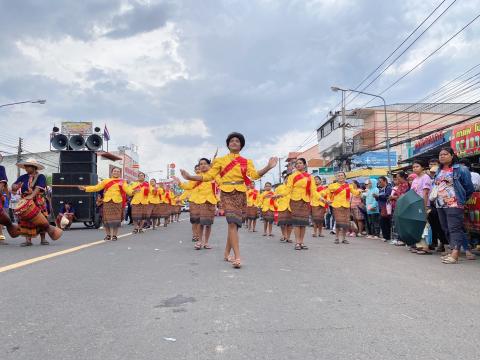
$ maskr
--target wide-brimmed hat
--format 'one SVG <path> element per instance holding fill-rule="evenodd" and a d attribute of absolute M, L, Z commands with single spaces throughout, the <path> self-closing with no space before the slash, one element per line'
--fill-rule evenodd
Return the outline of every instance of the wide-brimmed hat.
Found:
<path fill-rule="evenodd" d="M 28 158 L 27 160 L 17 163 L 16 166 L 20 168 L 25 169 L 25 166 L 32 166 L 37 168 L 37 170 L 43 170 L 44 168 L 44 166 L 39 163 L 35 158 Z"/>

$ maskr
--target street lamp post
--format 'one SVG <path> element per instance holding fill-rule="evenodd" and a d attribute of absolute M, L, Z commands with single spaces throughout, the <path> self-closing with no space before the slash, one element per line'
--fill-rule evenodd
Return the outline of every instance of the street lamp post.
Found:
<path fill-rule="evenodd" d="M 342 100 L 344 99 L 343 94 L 348 91 L 348 92 L 352 92 L 366 95 L 381 99 L 383 103 L 384 111 L 384 122 L 386 142 L 387 156 L 388 172 L 391 176 L 391 169 L 390 146 L 390 141 L 389 137 L 388 128 L 387 111 L 386 102 L 385 98 L 379 95 L 361 91 L 349 89 L 343 89 L 332 85 L 331 90 L 335 92 L 340 91 L 342 91 Z"/>
<path fill-rule="evenodd" d="M 21 104 L 29 103 L 36 104 L 36 103 L 41 104 L 45 104 L 47 100 L 41 99 L 38 100 L 32 100 L 17 102 L 4 104 L 0 105 L 0 108 L 3 107 L 16 105 Z"/>

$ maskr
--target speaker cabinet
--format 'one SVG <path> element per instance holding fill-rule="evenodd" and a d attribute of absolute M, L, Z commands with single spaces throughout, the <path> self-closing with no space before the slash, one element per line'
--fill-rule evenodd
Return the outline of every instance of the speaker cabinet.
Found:
<path fill-rule="evenodd" d="M 52 173 L 52 185 L 93 185 L 97 184 L 98 180 L 98 175 L 94 173 Z M 80 190 L 77 188 L 64 188 L 52 186 L 52 195 L 85 195 L 85 192 Z"/>

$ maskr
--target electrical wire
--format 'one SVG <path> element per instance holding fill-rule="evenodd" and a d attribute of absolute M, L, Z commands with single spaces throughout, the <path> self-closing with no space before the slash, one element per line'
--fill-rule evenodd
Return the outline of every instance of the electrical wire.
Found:
<path fill-rule="evenodd" d="M 411 48 L 430 28 L 450 9 L 454 4 L 457 0 L 453 0 L 452 3 L 439 14 L 428 27 L 421 32 L 410 44 L 408 47 L 407 47 L 394 59 L 372 80 L 364 87 L 363 87 L 361 91 L 365 91 L 368 88 L 386 72 L 391 66 Z M 360 94 L 356 93 L 353 99 L 351 99 L 349 103 L 346 104 L 346 106 L 358 97 Z M 435 12 L 443 3 L 443 2 L 433 11 Z M 355 89 L 356 90 L 359 88 Z"/>
<path fill-rule="evenodd" d="M 424 63 L 439 51 L 443 48 L 451 41 L 464 31 L 480 17 L 480 14 L 477 15 L 453 35 L 427 56 L 419 62 L 413 67 L 403 75 L 378 94 L 378 95 L 382 95 L 388 91 L 392 88 L 411 73 Z M 372 99 L 365 104 L 361 107 L 364 107 L 374 100 Z"/>

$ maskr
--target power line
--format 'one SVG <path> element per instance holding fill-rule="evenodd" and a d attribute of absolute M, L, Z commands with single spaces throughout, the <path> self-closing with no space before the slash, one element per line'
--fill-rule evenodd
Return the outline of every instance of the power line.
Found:
<path fill-rule="evenodd" d="M 364 87 L 363 87 L 361 91 L 365 91 L 369 87 L 381 76 L 402 56 L 430 29 L 454 4 L 458 0 L 454 0 L 450 5 L 439 14 L 428 27 L 421 32 L 402 52 L 389 63 L 387 67 L 386 67 L 371 81 Z M 443 1 L 440 5 L 435 8 L 433 12 L 426 18 L 422 24 L 445 2 Z M 361 94 L 356 93 L 353 99 L 349 100 L 351 102 Z M 419 28 L 417 27 L 415 31 Z"/>
<path fill-rule="evenodd" d="M 393 87 L 420 66 L 424 63 L 444 47 L 452 40 L 456 37 L 466 29 L 474 22 L 480 17 L 480 14 L 476 16 L 464 26 L 453 35 L 446 41 L 422 60 L 419 62 L 406 73 L 399 78 L 378 94 L 378 95 L 382 95 Z M 374 99 L 370 99 L 365 105 L 361 106 L 364 107 L 370 103 Z"/>

